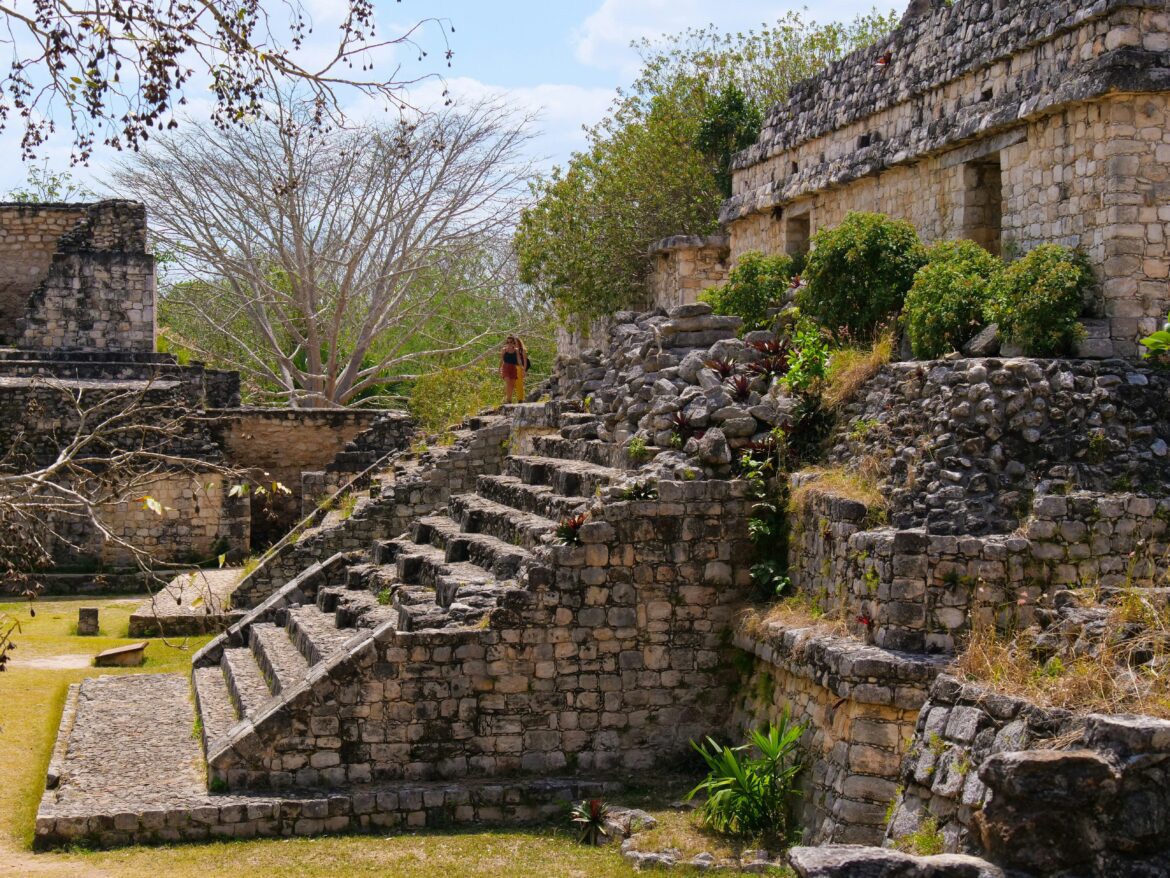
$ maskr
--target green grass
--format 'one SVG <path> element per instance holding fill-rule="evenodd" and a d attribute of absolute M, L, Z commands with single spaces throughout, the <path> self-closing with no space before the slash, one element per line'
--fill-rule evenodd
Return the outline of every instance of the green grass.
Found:
<path fill-rule="evenodd" d="M 109 851 L 32 853 L 30 849 L 34 821 L 67 687 L 87 677 L 110 673 L 186 672 L 192 654 L 208 637 L 164 641 L 153 638 L 147 650 L 148 661 L 141 669 L 41 669 L 16 666 L 0 675 L 0 800 L 0 875 L 81 876 L 88 878 L 203 878 L 210 875 L 244 875 L 305 878 L 344 876 L 385 876 L 389 871 L 399 878 L 429 878 L 514 876 L 518 878 L 631 878 L 636 874 L 614 848 L 589 848 L 579 845 L 567 825 L 558 828 L 431 832 L 375 836 L 352 836 L 191 844 L 154 848 L 136 847 Z M 97 652 L 132 640 L 125 637 L 130 613 L 142 598 L 45 599 L 33 605 L 38 615 L 30 617 L 28 603 L 0 604 L 0 610 L 18 617 L 24 627 L 13 660 L 40 659 Z M 78 606 L 100 607 L 102 636 L 89 638 L 75 636 Z"/>

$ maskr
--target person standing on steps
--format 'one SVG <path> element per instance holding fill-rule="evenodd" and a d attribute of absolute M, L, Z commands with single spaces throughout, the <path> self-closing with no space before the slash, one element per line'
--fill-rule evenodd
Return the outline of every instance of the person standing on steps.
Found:
<path fill-rule="evenodd" d="M 515 336 L 510 335 L 506 339 L 501 352 L 500 374 L 505 383 L 505 404 L 511 404 L 516 391 L 519 390 L 519 401 L 523 401 L 524 397 L 523 378 L 528 365 L 528 359 L 523 343 Z"/>

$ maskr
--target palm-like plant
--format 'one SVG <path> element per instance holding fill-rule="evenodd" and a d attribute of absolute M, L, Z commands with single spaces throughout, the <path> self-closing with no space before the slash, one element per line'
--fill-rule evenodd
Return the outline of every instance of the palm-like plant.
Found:
<path fill-rule="evenodd" d="M 704 361 L 704 366 L 714 371 L 723 381 L 735 374 L 738 365 L 731 359 L 723 357 L 715 357 Z"/>
<path fill-rule="evenodd" d="M 701 792 L 707 797 L 702 809 L 703 821 L 718 832 L 750 837 L 767 836 L 786 841 L 792 837 L 794 828 L 790 809 L 796 796 L 795 781 L 801 769 L 800 739 L 805 726 L 792 722 L 787 708 L 778 722 L 763 729 L 750 731 L 748 743 L 735 748 L 724 746 L 709 738 L 702 744 L 691 743 L 710 768 L 708 776 L 688 794 L 688 800 Z"/>

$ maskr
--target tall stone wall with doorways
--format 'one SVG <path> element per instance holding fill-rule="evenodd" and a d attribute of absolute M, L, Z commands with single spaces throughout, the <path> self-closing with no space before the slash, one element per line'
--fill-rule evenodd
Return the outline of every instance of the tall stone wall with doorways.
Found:
<path fill-rule="evenodd" d="M 1168 178 L 1166 51 L 1170 35 L 1170 16 L 1162 3 L 1145 0 L 996 2 L 927 3 L 889 36 L 794 87 L 788 99 L 770 111 L 758 143 L 735 158 L 732 196 L 722 209 L 733 259 L 747 251 L 803 253 L 816 230 L 837 225 L 850 210 L 878 211 L 913 222 L 925 239 L 969 238 L 1009 258 L 1048 241 L 1078 247 L 1088 255 L 1099 283 L 1099 299 L 1086 312 L 1105 321 L 1082 348 L 1083 356 L 1135 356 L 1139 338 L 1157 329 L 1170 305 L 1165 279 L 1170 271 L 1166 240 L 1170 215 L 1162 205 Z"/>
<path fill-rule="evenodd" d="M 726 282 L 728 269 L 729 243 L 726 235 L 674 236 L 653 243 L 650 248 L 651 268 L 647 281 L 653 307 L 669 310 L 684 305 L 694 304 L 705 289 Z"/>

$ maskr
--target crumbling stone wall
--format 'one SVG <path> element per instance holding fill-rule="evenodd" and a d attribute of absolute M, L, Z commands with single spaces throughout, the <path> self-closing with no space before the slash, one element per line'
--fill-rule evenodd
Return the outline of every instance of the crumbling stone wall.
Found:
<path fill-rule="evenodd" d="M 523 583 L 506 593 L 485 629 L 403 632 L 388 623 L 353 643 L 348 654 L 330 661 L 329 675 L 313 675 L 307 689 L 295 688 L 218 753 L 209 754 L 209 771 L 233 788 L 302 785 L 317 786 L 369 780 L 503 776 L 575 769 L 595 774 L 647 769 L 686 750 L 689 741 L 723 725 L 735 672 L 729 633 L 750 581 L 746 485 L 726 482 L 661 483 L 658 501 L 621 501 L 613 494 L 580 530 L 582 546 L 548 546 Z M 205 663 L 244 631 L 235 629 L 197 658 Z M 275 595 L 267 606 L 275 613 L 281 601 Z"/>
<path fill-rule="evenodd" d="M 793 88 L 788 100 L 771 110 L 758 143 L 736 157 L 732 195 L 721 215 L 730 232 L 733 259 L 747 250 L 797 252 L 807 247 L 809 233 L 838 223 L 849 210 L 879 211 L 912 221 L 926 239 L 970 238 L 1008 256 L 1050 240 L 1085 249 L 1100 281 L 1107 332 L 1085 347 L 1085 356 L 1136 355 L 1138 338 L 1156 328 L 1170 304 L 1164 280 L 1170 267 L 1161 191 L 1166 185 L 1166 50 L 1170 23 L 1164 4 L 1150 0 L 968 2 L 936 3 L 873 47 L 859 51 Z"/>
<path fill-rule="evenodd" d="M 1163 817 L 1168 806 L 1167 766 L 1170 762 L 1170 722 L 1139 716 L 1079 715 L 1061 709 L 1040 707 L 1021 698 L 998 694 L 948 676 L 939 676 L 919 714 L 913 741 L 903 764 L 900 789 L 887 834 L 889 843 L 917 830 L 927 816 L 934 818 L 949 850 L 976 853 L 1020 874 L 1040 876 L 1079 874 L 1104 876 L 1162 874 L 1170 867 L 1170 831 Z"/>
<path fill-rule="evenodd" d="M 728 238 L 723 235 L 705 236 L 675 236 L 658 241 L 650 247 L 652 265 L 647 284 L 653 307 L 668 309 L 695 303 L 703 290 L 727 281 L 729 247 Z"/>
<path fill-rule="evenodd" d="M 155 341 L 155 293 L 154 258 L 147 252 L 145 208 L 140 204 L 121 201 L 106 201 L 84 207 L 84 214 L 70 231 L 58 238 L 48 269 L 17 317 L 12 335 L 16 346 L 34 350 L 130 351 L 153 352 Z M 50 230 L 58 224 L 59 211 L 51 207 L 47 212 Z M 0 222 L 9 218 L 0 211 Z M 28 223 L 28 213 L 20 217 Z"/>
<path fill-rule="evenodd" d="M 792 721 L 807 726 L 801 741 L 805 758 L 800 816 L 804 844 L 880 844 L 884 834 L 889 803 L 896 797 L 899 771 L 922 703 L 942 665 L 933 658 L 891 652 L 816 629 L 785 628 L 774 622 L 755 632 L 739 632 L 735 644 L 756 658 L 740 685 L 740 697 L 730 724 L 730 734 L 738 740 L 745 729 L 775 721 L 787 709 Z"/>
<path fill-rule="evenodd" d="M 77 225 L 85 216 L 84 206 L 74 204 L 39 204 L 9 203 L 0 205 L 0 344 L 13 344 L 18 336 L 15 322 L 24 316 L 29 297 L 40 285 L 49 269 L 60 238 Z"/>

